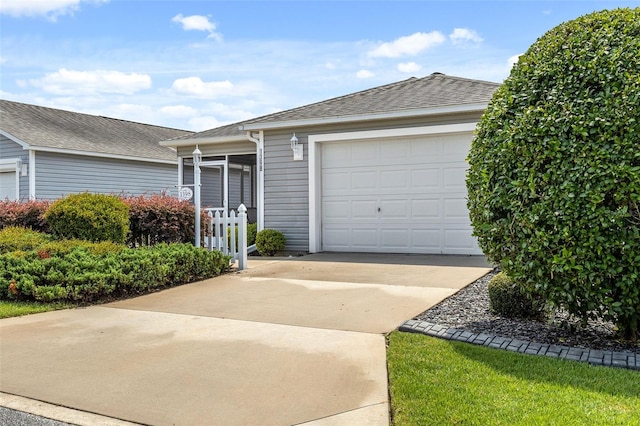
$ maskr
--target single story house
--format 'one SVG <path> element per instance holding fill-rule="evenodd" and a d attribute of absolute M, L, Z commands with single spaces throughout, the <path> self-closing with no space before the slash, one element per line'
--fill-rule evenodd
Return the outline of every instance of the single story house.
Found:
<path fill-rule="evenodd" d="M 172 190 L 176 191 L 177 173 L 175 149 L 158 145 L 159 141 L 188 135 L 192 132 L 73 112 L 4 100 L 0 100 L 0 199 L 20 200 L 35 199 L 49 200 L 59 198 L 71 193 L 89 192 L 96 193 L 122 193 L 136 195 Z"/>
<path fill-rule="evenodd" d="M 202 204 L 218 203 L 221 208 L 233 208 L 241 202 L 254 210 L 259 229 L 274 228 L 283 232 L 287 239 L 287 250 L 306 252 L 335 251 L 392 253 L 481 254 L 471 228 L 466 205 L 466 159 L 476 125 L 499 84 L 435 73 L 423 78 L 414 78 L 174 139 L 161 142 L 162 146 L 177 149 L 180 186 L 193 183 L 193 152 L 197 147 L 202 153 Z M 214 189 L 207 176 L 219 183 Z"/>

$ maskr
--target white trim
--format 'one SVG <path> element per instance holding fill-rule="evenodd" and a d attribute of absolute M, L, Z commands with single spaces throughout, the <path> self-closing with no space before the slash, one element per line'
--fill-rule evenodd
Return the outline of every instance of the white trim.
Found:
<path fill-rule="evenodd" d="M 34 150 L 29 150 L 29 163 L 28 167 L 29 167 L 28 173 L 29 185 L 29 199 L 32 200 L 36 199 L 36 154 Z"/>
<path fill-rule="evenodd" d="M 359 115 L 346 115 L 334 117 L 330 117 L 283 121 L 273 122 L 259 122 L 241 125 L 239 126 L 240 130 L 250 131 L 253 130 L 265 130 L 318 125 L 335 124 L 366 121 L 419 117 L 457 113 L 482 112 L 486 110 L 488 103 L 479 103 L 475 104 L 458 105 L 430 108 L 415 109 L 400 111 Z"/>
<path fill-rule="evenodd" d="M 441 134 L 449 134 L 470 133 L 475 130 L 477 122 L 468 123 L 387 129 L 366 131 L 346 132 L 327 134 L 316 134 L 308 136 L 309 165 L 309 253 L 315 253 L 321 251 L 322 247 L 321 235 L 322 227 L 321 219 L 322 215 L 321 206 L 321 172 L 322 168 L 320 151 L 322 143 L 327 142 L 352 141 L 360 140 L 392 138 L 415 136 L 425 136 Z"/>
<path fill-rule="evenodd" d="M 162 141 L 158 143 L 162 146 L 171 147 L 180 147 L 191 146 L 195 144 L 202 145 L 207 145 L 228 143 L 239 142 L 247 142 L 252 141 L 244 135 L 235 135 L 233 136 L 225 136 L 194 138 L 176 140 L 172 140 Z"/>
<path fill-rule="evenodd" d="M 29 144 L 14 136 L 0 129 L 0 135 L 2 135 L 6 137 L 16 143 L 22 146 L 23 149 L 29 149 Z"/>

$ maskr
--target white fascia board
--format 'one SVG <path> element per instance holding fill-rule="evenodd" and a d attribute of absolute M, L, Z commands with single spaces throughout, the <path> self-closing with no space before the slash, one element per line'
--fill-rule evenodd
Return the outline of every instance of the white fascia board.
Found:
<path fill-rule="evenodd" d="M 23 149 L 27 150 L 31 147 L 30 146 L 29 144 L 14 136 L 9 133 L 4 131 L 0 128 L 0 135 L 1 135 L 5 137 L 22 146 L 24 148 Z"/>
<path fill-rule="evenodd" d="M 266 130 L 317 125 L 336 124 L 354 122 L 407 118 L 458 113 L 475 112 L 482 112 L 488 107 L 487 103 L 459 105 L 421 109 L 416 109 L 376 114 L 358 115 L 352 115 L 311 119 L 295 120 L 275 122 L 245 124 L 240 126 L 241 130 L 249 131 L 254 130 Z"/>
<path fill-rule="evenodd" d="M 237 136 L 225 136 L 213 137 L 195 138 L 176 140 L 162 141 L 158 143 L 162 146 L 171 147 L 180 147 L 198 145 L 212 145 L 226 143 L 241 142 L 245 142 L 252 141 L 245 135 L 239 135 Z"/>
<path fill-rule="evenodd" d="M 29 149 L 33 151 L 42 152 L 46 152 L 93 157 L 117 159 L 123 160 L 147 162 L 154 163 L 168 164 L 177 165 L 177 158 L 173 160 L 150 159 L 145 157 L 138 157 L 115 154 L 91 152 L 82 151 L 57 148 L 46 147 L 30 146 Z"/>

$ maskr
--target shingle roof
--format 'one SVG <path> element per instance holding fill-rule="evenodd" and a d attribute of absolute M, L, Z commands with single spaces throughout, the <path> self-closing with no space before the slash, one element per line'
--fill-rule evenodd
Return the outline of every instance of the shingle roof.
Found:
<path fill-rule="evenodd" d="M 262 124 L 269 125 L 282 122 L 292 122 L 304 120 L 325 119 L 329 121 L 347 116 L 356 119 L 360 116 L 364 117 L 379 114 L 416 111 L 416 116 L 428 109 L 456 106 L 487 104 L 500 84 L 492 82 L 448 76 L 438 72 L 422 78 L 411 78 L 401 81 L 299 107 L 193 134 L 189 138 L 237 136 L 244 133 L 238 129 L 243 125 L 258 127 Z"/>
<path fill-rule="evenodd" d="M 176 161 L 175 151 L 159 145 L 160 141 L 193 134 L 193 132 L 150 125 L 112 118 L 91 115 L 21 103 L 0 99 L 0 129 L 34 148 L 55 149 L 86 153 L 140 158 L 144 160 L 163 160 Z"/>

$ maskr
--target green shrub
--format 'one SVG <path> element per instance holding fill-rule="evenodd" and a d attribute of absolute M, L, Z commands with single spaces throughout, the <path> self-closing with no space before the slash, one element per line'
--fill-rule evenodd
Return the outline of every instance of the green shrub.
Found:
<path fill-rule="evenodd" d="M 285 248 L 286 240 L 283 233 L 274 229 L 264 229 L 257 233 L 255 242 L 257 250 L 261 255 L 270 256 L 274 256 L 277 252 L 281 251 Z"/>
<path fill-rule="evenodd" d="M 80 194 L 73 194 L 54 202 L 45 213 L 45 218 L 51 229 L 53 235 L 59 239 L 79 239 L 91 241 L 112 241 L 118 243 L 125 243 L 129 227 L 129 211 L 127 205 L 116 196 L 100 194 L 84 193 Z"/>
<path fill-rule="evenodd" d="M 491 279 L 488 284 L 488 292 L 491 308 L 494 312 L 505 317 L 534 318 L 538 318 L 542 316 L 544 304 L 539 297 L 534 296 L 512 280 L 504 273 L 500 272 Z"/>
<path fill-rule="evenodd" d="M 557 26 L 535 42 L 519 60 L 504 83 L 497 91 L 480 121 L 468 158 L 470 167 L 467 175 L 468 205 L 474 232 L 484 253 L 516 281 L 583 319 L 602 318 L 616 322 L 627 338 L 637 338 L 640 323 L 640 153 L 637 142 L 640 129 L 640 8 L 596 12 Z"/>
<path fill-rule="evenodd" d="M 135 249 L 116 246 L 116 250 L 109 250 L 114 246 L 105 246 L 101 243 L 92 245 L 70 245 L 43 257 L 42 251 L 14 252 L 0 255 L 0 299 L 33 300 L 47 302 L 59 300 L 68 300 L 83 303 L 88 303 L 135 294 L 141 294 L 158 289 L 214 277 L 229 269 L 230 258 L 217 251 L 210 251 L 195 247 L 191 244 L 159 244 L 155 246 Z"/>
<path fill-rule="evenodd" d="M 257 227 L 257 223 L 247 224 L 247 245 L 250 246 L 256 243 Z"/>
<path fill-rule="evenodd" d="M 51 240 L 47 234 L 20 227 L 11 226 L 0 229 L 0 254 L 19 250 L 24 251 L 34 250 Z"/>

